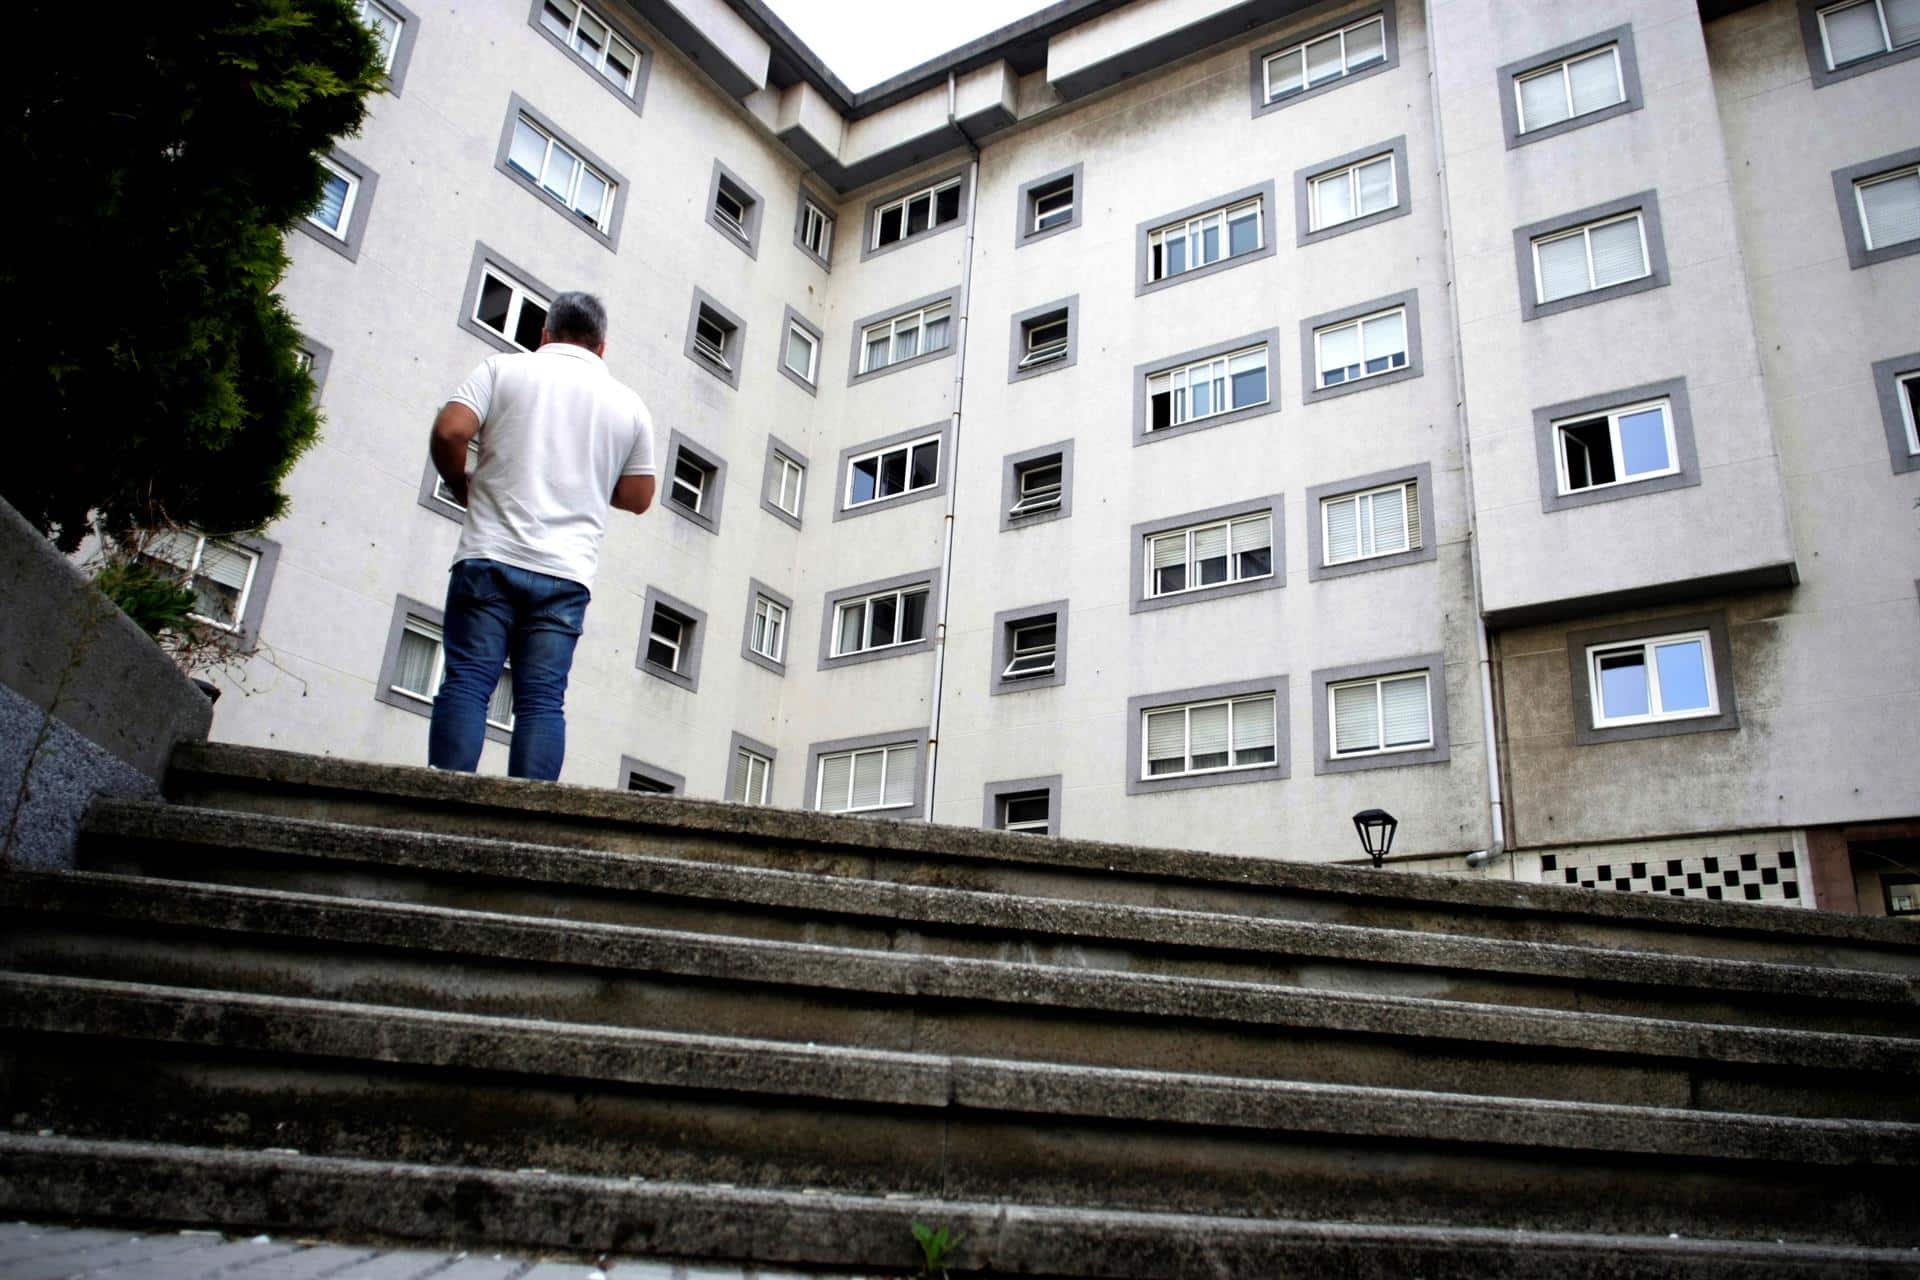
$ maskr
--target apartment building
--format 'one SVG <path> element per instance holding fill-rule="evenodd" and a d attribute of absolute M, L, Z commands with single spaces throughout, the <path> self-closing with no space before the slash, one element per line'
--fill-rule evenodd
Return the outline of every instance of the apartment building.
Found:
<path fill-rule="evenodd" d="M 247 660 L 217 707 L 219 738 L 390 761 L 423 762 L 445 576 L 460 518 L 426 462 L 426 424 L 478 360 L 531 343 L 554 290 L 590 288 L 612 309 L 611 371 L 646 396 L 659 426 L 661 501 L 644 519 L 614 514 L 572 684 L 567 782 L 1293 859 L 1355 858 L 1354 812 L 1379 807 L 1399 820 L 1390 866 L 1889 914 L 1920 908 L 1920 1 L 1599 0 L 1576 6 L 1505 0 L 1068 0 L 872 89 L 852 93 L 758 0 L 482 0 L 443 12 L 361 0 L 388 48 L 390 83 L 294 249 L 285 293 L 310 342 L 327 429 L 291 478 L 292 511 L 263 537 L 176 547 Z M 494 704 L 501 744 L 512 721 L 510 678 Z"/>

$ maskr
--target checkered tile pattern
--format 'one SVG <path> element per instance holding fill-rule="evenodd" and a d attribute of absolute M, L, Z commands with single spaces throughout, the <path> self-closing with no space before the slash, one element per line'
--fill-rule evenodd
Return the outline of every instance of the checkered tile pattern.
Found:
<path fill-rule="evenodd" d="M 1790 849 L 1659 858 L 1652 850 L 1621 849 L 1613 852 L 1601 850 L 1542 855 L 1541 867 L 1543 883 L 1630 892 L 1643 892 L 1717 900 L 1803 905 L 1796 854 Z"/>

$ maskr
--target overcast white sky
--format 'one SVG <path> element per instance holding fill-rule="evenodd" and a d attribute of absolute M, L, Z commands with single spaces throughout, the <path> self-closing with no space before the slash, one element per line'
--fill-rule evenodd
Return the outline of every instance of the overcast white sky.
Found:
<path fill-rule="evenodd" d="M 1048 6 L 1035 0 L 942 0 L 938 3 L 916 0 L 879 9 L 860 0 L 768 0 L 769 7 L 819 55 L 827 67 L 853 90 L 861 90 Z"/>

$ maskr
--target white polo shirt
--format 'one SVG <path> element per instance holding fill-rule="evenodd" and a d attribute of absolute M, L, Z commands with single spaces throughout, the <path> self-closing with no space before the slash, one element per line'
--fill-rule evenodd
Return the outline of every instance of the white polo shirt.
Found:
<path fill-rule="evenodd" d="M 639 395 L 613 378 L 599 355 L 575 345 L 551 341 L 536 352 L 495 355 L 479 366 L 449 399 L 470 406 L 480 420 L 477 467 L 470 479 L 468 508 L 454 560 L 485 558 L 592 586 L 615 482 L 623 476 L 656 474 L 651 415 Z"/>

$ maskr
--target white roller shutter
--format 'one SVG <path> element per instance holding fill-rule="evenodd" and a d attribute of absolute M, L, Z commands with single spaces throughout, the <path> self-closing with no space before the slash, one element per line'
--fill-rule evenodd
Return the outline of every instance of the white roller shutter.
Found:
<path fill-rule="evenodd" d="M 881 751 L 862 751 L 854 754 L 853 761 L 852 792 L 851 807 L 857 809 L 878 807 L 884 800 L 884 779 L 885 753 Z"/>
<path fill-rule="evenodd" d="M 1359 326 L 1355 325 L 1347 325 L 1321 332 L 1318 336 L 1319 353 L 1318 360 L 1319 370 L 1323 375 L 1331 371 L 1337 371 L 1360 362 Z"/>
<path fill-rule="evenodd" d="M 1405 311 L 1395 312 L 1367 320 L 1363 323 L 1365 356 L 1370 360 L 1407 351 Z"/>
<path fill-rule="evenodd" d="M 1418 483 L 1409 483 L 1405 488 L 1406 504 L 1406 516 L 1408 543 L 1409 549 L 1419 549 L 1422 544 Z"/>
<path fill-rule="evenodd" d="M 1194 558 L 1196 563 L 1225 557 L 1229 550 L 1229 528 L 1225 525 L 1214 525 L 1195 530 L 1193 534 Z"/>
<path fill-rule="evenodd" d="M 1333 691 L 1334 744 L 1336 753 L 1376 749 L 1379 745 L 1377 686 L 1369 684 L 1336 687 Z"/>
<path fill-rule="evenodd" d="M 486 713 L 486 719 L 492 723 L 509 726 L 513 724 L 513 684 L 511 670 L 504 670 L 490 698 Z"/>
<path fill-rule="evenodd" d="M 1327 501 L 1324 505 L 1326 538 L 1325 561 L 1330 564 L 1355 558 L 1359 555 L 1358 526 L 1358 498 L 1349 497 Z"/>
<path fill-rule="evenodd" d="M 1920 41 L 1920 0 L 1884 0 L 1886 24 L 1894 47 L 1900 47 Z"/>
<path fill-rule="evenodd" d="M 1535 243 L 1538 268 L 1538 294 L 1540 302 L 1548 302 L 1587 291 L 1590 287 L 1586 255 L 1585 236 L 1574 235 L 1555 240 Z"/>
<path fill-rule="evenodd" d="M 1271 547 L 1271 517 L 1264 514 L 1255 518 L 1235 521 L 1231 527 L 1231 550 L 1235 555 Z"/>
<path fill-rule="evenodd" d="M 1622 100 L 1621 81 L 1617 66 L 1617 52 L 1610 49 L 1572 62 L 1567 67 L 1574 113 L 1578 115 L 1604 108 Z"/>
<path fill-rule="evenodd" d="M 1836 67 L 1863 57 L 1873 56 L 1886 50 L 1878 14 L 1872 0 L 1843 9 L 1827 12 L 1822 18 L 1826 34 L 1830 65 Z M 1891 26 L 1893 16 L 1890 10 L 1888 17 Z M 1906 8 L 1920 8 L 1910 3 Z"/>
<path fill-rule="evenodd" d="M 885 753 L 886 763 L 886 775 L 884 795 L 884 804 L 891 806 L 909 805 L 914 797 L 914 785 L 917 766 L 917 747 L 903 746 L 886 749 Z"/>
<path fill-rule="evenodd" d="M 1359 194 L 1358 212 L 1364 215 L 1388 209 L 1395 204 L 1393 160 L 1389 157 L 1368 163 L 1359 169 L 1357 176 Z"/>
<path fill-rule="evenodd" d="M 1347 69 L 1351 70 L 1372 62 L 1384 56 L 1384 26 L 1380 20 L 1374 20 L 1345 32 L 1345 60 Z"/>
<path fill-rule="evenodd" d="M 1398 552 L 1406 549 L 1406 515 L 1401 490 L 1389 490 L 1373 494 L 1370 502 L 1373 540 L 1372 550 L 1377 554 Z"/>
<path fill-rule="evenodd" d="M 1865 215 L 1869 247 L 1878 248 L 1920 238 L 1920 172 L 1909 172 L 1898 177 L 1859 187 L 1860 201 Z"/>
<path fill-rule="evenodd" d="M 1200 757 L 1211 755 L 1225 755 L 1229 747 L 1229 712 L 1226 704 L 1214 704 L 1190 709 L 1189 714 L 1190 753 L 1196 767 L 1201 767 Z"/>
<path fill-rule="evenodd" d="M 848 798 L 852 776 L 853 758 L 850 753 L 825 757 L 820 762 L 820 809 L 829 812 L 839 812 L 848 809 Z"/>
<path fill-rule="evenodd" d="M 1268 696 L 1240 700 L 1235 702 L 1232 709 L 1232 741 L 1237 763 L 1239 753 L 1274 747 L 1276 742 L 1275 698 Z"/>
<path fill-rule="evenodd" d="M 1595 289 L 1640 278 L 1648 272 L 1641 240 L 1641 219 L 1636 216 L 1595 228 L 1591 232 Z"/>
<path fill-rule="evenodd" d="M 1402 746 L 1426 742 L 1431 736 L 1427 677 L 1424 673 L 1416 676 L 1382 681 L 1381 694 L 1386 746 Z"/>
<path fill-rule="evenodd" d="M 1180 767 L 1184 767 L 1186 717 L 1183 708 L 1147 713 L 1146 720 L 1147 758 L 1149 762 L 1168 760 L 1179 762 Z"/>
<path fill-rule="evenodd" d="M 1517 85 L 1522 114 L 1522 130 L 1529 131 L 1556 123 L 1568 117 L 1566 89 L 1562 74 L 1555 71 L 1519 81 Z"/>
<path fill-rule="evenodd" d="M 1344 172 L 1315 182 L 1316 212 L 1316 225 L 1322 227 L 1330 226 L 1351 219 L 1354 215 L 1352 196 L 1352 186 L 1348 175 Z"/>

